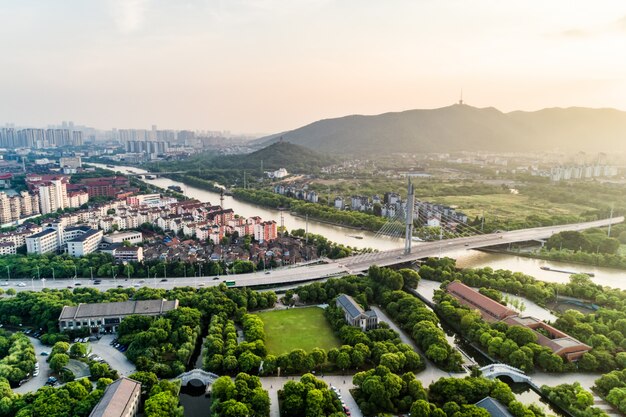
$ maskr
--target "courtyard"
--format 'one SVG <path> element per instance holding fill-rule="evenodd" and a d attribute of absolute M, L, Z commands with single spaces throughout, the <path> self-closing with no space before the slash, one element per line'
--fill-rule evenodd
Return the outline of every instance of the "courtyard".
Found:
<path fill-rule="evenodd" d="M 342 346 L 339 340 L 335 335 L 324 315 L 324 310 L 319 307 L 307 307 L 305 308 L 294 308 L 257 313 L 263 322 L 266 335 L 266 346 L 269 353 L 276 355 L 287 353 L 295 349 L 302 349 L 310 353 L 314 347 L 322 348 L 326 351 Z"/>

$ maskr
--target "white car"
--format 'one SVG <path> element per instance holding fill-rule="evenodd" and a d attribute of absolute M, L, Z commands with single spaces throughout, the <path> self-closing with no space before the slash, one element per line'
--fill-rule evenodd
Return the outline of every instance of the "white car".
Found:
<path fill-rule="evenodd" d="M 19 287 L 26 287 L 26 283 L 22 282 L 21 282 L 16 285 Z"/>
<path fill-rule="evenodd" d="M 2 286 L 7 286 L 10 284 L 8 283 L 10 282 L 6 281 L 2 283 Z"/>
<path fill-rule="evenodd" d="M 39 375 L 39 370 L 37 369 L 33 372 L 33 376 L 35 377 Z"/>

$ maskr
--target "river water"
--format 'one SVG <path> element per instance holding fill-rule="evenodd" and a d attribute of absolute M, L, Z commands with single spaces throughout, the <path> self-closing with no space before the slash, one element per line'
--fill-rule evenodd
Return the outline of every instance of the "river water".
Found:
<path fill-rule="evenodd" d="M 374 233 L 324 223 L 309 219 L 308 224 L 308 232 L 322 235 L 334 242 L 353 247 L 362 248 L 371 248 L 379 250 L 389 250 L 403 247 L 403 240 L 389 237 L 376 237 Z M 224 196 L 224 207 L 233 209 L 235 213 L 245 217 L 259 216 L 264 220 L 273 220 L 281 225 L 281 211 L 256 205 L 235 199 L 231 196 Z M 219 204 L 220 194 L 166 178 L 161 177 L 154 179 L 143 179 L 148 183 L 166 189 L 170 186 L 175 185 L 181 187 L 185 196 L 214 204 Z M 286 211 L 282 211 L 283 220 L 287 230 L 306 229 L 306 220 L 301 217 L 295 216 Z M 103 164 L 95 163 L 87 163 L 93 166 L 118 171 L 126 174 L 131 173 L 146 173 L 146 170 L 134 167 L 116 165 L 115 168 L 110 168 Z M 362 237 L 362 239 L 356 238 L 354 236 Z"/>

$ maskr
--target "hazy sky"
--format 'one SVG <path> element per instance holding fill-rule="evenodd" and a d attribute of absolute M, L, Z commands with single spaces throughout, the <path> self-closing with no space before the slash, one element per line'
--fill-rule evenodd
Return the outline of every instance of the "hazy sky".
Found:
<path fill-rule="evenodd" d="M 0 123 L 41 126 L 66 120 L 105 129 L 116 127 L 191 129 L 231 130 L 237 132 L 273 132 L 295 128 L 322 118 L 444 106 L 456 101 L 462 88 L 467 103 L 480 107 L 493 106 L 505 111 L 560 106 L 614 107 L 626 110 L 626 1 L 523 0 L 175 0 L 0 0 Z"/>

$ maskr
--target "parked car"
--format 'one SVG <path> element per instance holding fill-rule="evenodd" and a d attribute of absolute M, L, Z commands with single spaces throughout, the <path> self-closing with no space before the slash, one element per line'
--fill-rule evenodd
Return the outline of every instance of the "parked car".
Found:
<path fill-rule="evenodd" d="M 42 351 L 40 355 L 43 356 L 48 356 L 49 354 L 50 353 L 46 351 Z"/>

